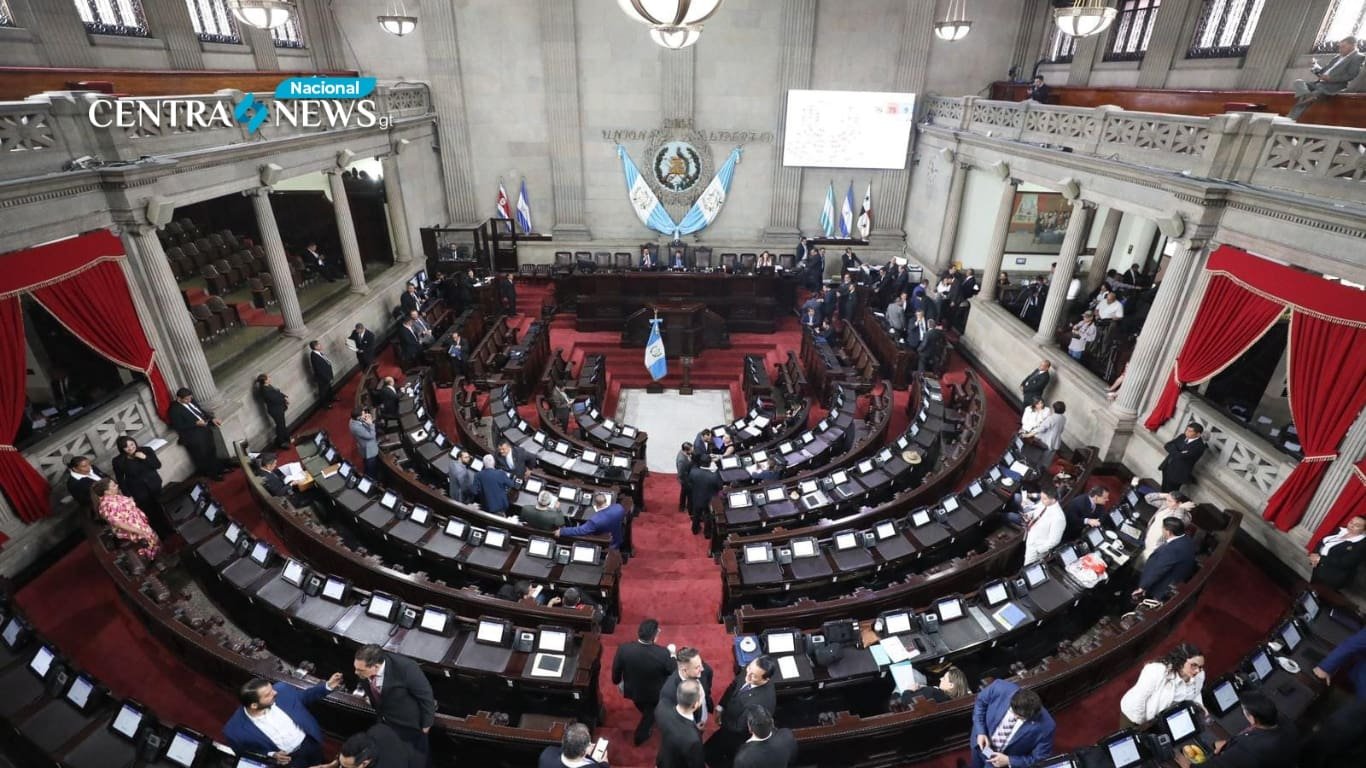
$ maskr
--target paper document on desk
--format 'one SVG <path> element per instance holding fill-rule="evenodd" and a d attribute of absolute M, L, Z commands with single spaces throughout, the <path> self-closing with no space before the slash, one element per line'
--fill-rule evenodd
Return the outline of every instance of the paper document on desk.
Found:
<path fill-rule="evenodd" d="M 284 465 L 279 465 L 277 469 L 283 477 L 287 483 L 293 483 L 303 481 L 307 478 L 307 474 L 303 468 L 301 462 L 292 462 Z"/>
<path fill-rule="evenodd" d="M 895 692 L 913 691 L 925 686 L 927 680 L 919 671 L 915 669 L 909 661 L 905 661 L 889 666 L 895 685 Z"/>
<path fill-rule="evenodd" d="M 1017 606 L 1013 603 L 1008 603 L 992 614 L 993 619 L 1005 629 L 1010 630 L 1017 626 L 1027 618 L 1026 614 Z"/>
<path fill-rule="evenodd" d="M 793 679 L 799 677 L 799 670 L 794 656 L 788 655 L 777 658 L 778 664 L 781 679 Z"/>
<path fill-rule="evenodd" d="M 161 438 L 154 438 L 146 443 L 146 446 L 154 451 L 159 451 L 169 444 L 167 441 Z"/>
<path fill-rule="evenodd" d="M 880 645 L 886 653 L 890 661 L 894 663 L 898 663 L 919 655 L 919 650 L 912 645 L 909 650 L 905 645 L 899 636 L 891 636 L 882 639 Z"/>

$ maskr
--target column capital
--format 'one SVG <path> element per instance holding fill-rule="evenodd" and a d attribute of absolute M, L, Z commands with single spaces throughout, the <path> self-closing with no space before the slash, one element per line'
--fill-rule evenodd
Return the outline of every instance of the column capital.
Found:
<path fill-rule="evenodd" d="M 1080 184 L 1074 179 L 1069 177 L 1062 181 L 1060 191 L 1066 200 L 1075 205 L 1076 203 L 1081 202 L 1081 191 Z"/>
<path fill-rule="evenodd" d="M 242 196 L 250 198 L 253 197 L 268 197 L 273 191 L 273 186 L 261 186 L 245 189 L 241 191 Z"/>

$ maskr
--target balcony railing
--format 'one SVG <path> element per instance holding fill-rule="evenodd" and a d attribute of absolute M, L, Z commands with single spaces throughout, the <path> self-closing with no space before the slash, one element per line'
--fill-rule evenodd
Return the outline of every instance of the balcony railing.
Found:
<path fill-rule="evenodd" d="M 1108 107 L 1087 108 L 1046 105 L 1030 101 L 1019 102 L 931 96 L 926 99 L 926 116 L 933 125 L 999 139 L 1062 148 L 1074 153 L 1106 158 L 1204 177 L 1342 200 L 1366 200 L 1366 130 L 1298 124 L 1262 113 L 1233 113 L 1202 117 L 1130 111 Z"/>

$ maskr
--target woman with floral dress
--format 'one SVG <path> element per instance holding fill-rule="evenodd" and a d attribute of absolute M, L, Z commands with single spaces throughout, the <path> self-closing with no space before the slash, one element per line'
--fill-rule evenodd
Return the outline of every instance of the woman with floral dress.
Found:
<path fill-rule="evenodd" d="M 122 495 L 118 483 L 109 477 L 97 482 L 92 489 L 97 514 L 112 527 L 117 537 L 124 540 L 142 544 L 137 551 L 140 556 L 147 559 L 154 559 L 160 551 L 160 540 L 143 513 L 132 498 Z"/>

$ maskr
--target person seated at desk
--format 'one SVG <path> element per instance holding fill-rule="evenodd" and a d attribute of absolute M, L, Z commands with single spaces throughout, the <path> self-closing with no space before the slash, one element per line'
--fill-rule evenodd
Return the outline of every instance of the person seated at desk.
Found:
<path fill-rule="evenodd" d="M 400 305 L 403 313 L 406 314 L 419 310 L 422 305 L 421 297 L 418 294 L 416 285 L 412 283 L 408 283 L 401 297 Z"/>
<path fill-rule="evenodd" d="M 833 346 L 838 344 L 839 340 L 839 334 L 833 326 L 828 318 L 822 321 L 816 332 L 817 340 Z"/>
<path fill-rule="evenodd" d="M 802 304 L 802 315 L 805 317 L 810 314 L 814 314 L 815 318 L 814 322 L 809 323 L 803 322 L 814 326 L 818 325 L 823 317 L 823 302 L 821 293 L 817 292 L 811 294 L 809 298 Z"/>
<path fill-rule="evenodd" d="M 1323 539 L 1315 551 L 1308 556 L 1312 568 L 1311 583 L 1341 590 L 1353 581 L 1357 569 L 1366 558 L 1366 515 L 1356 514 L 1347 520 L 1345 525 Z"/>
<path fill-rule="evenodd" d="M 771 460 L 766 459 L 755 463 L 750 469 L 751 476 L 758 482 L 769 482 L 777 480 L 781 478 L 781 473 L 773 464 Z"/>
<path fill-rule="evenodd" d="M 587 726 L 581 723 L 574 723 L 565 728 L 560 747 L 551 746 L 544 749 L 538 759 L 537 768 L 605 768 L 606 764 L 595 761 L 587 756 L 593 742 L 591 734 Z"/>
<path fill-rule="evenodd" d="M 775 258 L 769 251 L 765 250 L 759 254 L 756 261 L 755 268 L 756 271 L 767 269 L 772 270 L 776 269 L 777 265 Z"/>
<path fill-rule="evenodd" d="M 669 264 L 671 269 L 686 269 L 687 267 L 686 260 L 682 249 L 674 249 L 670 258 Z"/>
<path fill-rule="evenodd" d="M 328 680 L 304 690 L 282 682 L 273 684 L 263 678 L 253 678 L 239 689 L 240 706 L 222 728 L 224 740 L 236 751 L 268 756 L 281 765 L 313 766 L 323 762 L 324 737 L 321 725 L 307 708 L 342 686 L 342 673 L 333 673 Z"/>
<path fill-rule="evenodd" d="M 1163 601 L 1173 586 L 1189 579 L 1196 569 L 1196 545 L 1194 539 L 1186 534 L 1186 526 L 1177 519 L 1168 518 L 1163 521 L 1164 542 L 1154 550 L 1145 563 L 1141 573 L 1138 588 L 1133 591 L 1132 596 L 1136 601 L 1148 597 Z"/>
<path fill-rule="evenodd" d="M 1159 714 L 1176 703 L 1191 702 L 1202 709 L 1201 694 L 1205 680 L 1205 657 L 1197 647 L 1188 643 L 1181 643 L 1161 658 L 1144 665 L 1136 682 L 1123 696 L 1120 703 L 1121 715 L 1120 728 L 1141 728 L 1156 718 Z"/>
<path fill-rule="evenodd" d="M 917 699 L 926 699 L 938 703 L 943 703 L 972 694 L 967 675 L 959 668 L 955 666 L 949 666 L 942 674 L 938 685 L 934 686 L 925 685 L 917 688 L 903 691 L 899 696 L 897 703 L 903 706 L 912 704 Z"/>
<path fill-rule="evenodd" d="M 720 455 L 723 456 L 730 456 L 734 455 L 736 449 L 732 435 L 728 432 L 723 434 L 721 438 Z"/>
<path fill-rule="evenodd" d="M 416 335 L 419 345 L 424 346 L 428 345 L 434 340 L 434 336 L 430 327 L 421 316 L 418 310 L 414 310 L 407 314 L 412 321 L 411 328 Z"/>
<path fill-rule="evenodd" d="M 801 320 L 801 324 L 816 329 L 820 324 L 820 320 L 818 311 L 815 307 L 807 306 L 804 310 Z"/>
<path fill-rule="evenodd" d="M 1362 629 L 1350 636 L 1333 649 L 1313 670 L 1313 674 L 1327 684 L 1331 684 L 1333 677 L 1346 669 L 1345 676 L 1351 681 L 1356 697 L 1366 701 L 1366 629 Z"/>
<path fill-rule="evenodd" d="M 90 497 L 97 516 L 110 525 L 117 538 L 142 545 L 137 548 L 138 555 L 148 560 L 155 559 L 160 551 L 161 542 L 142 510 L 138 508 L 133 499 L 122 494 L 116 481 L 106 477 L 95 483 L 90 489 Z"/>
<path fill-rule="evenodd" d="M 618 503 L 609 503 L 606 493 L 597 492 L 593 495 L 592 502 L 594 513 L 580 525 L 559 529 L 556 535 L 569 537 L 580 536 L 589 536 L 604 533 L 610 534 L 610 548 L 619 551 L 624 543 L 625 509 Z"/>
<path fill-rule="evenodd" d="M 1038 694 L 1006 679 L 998 679 L 981 691 L 975 702 L 972 715 L 971 750 L 970 765 L 974 768 L 983 768 L 988 765 L 998 768 L 1028 768 L 1052 754 L 1056 725 L 1051 715 L 1043 706 Z M 990 759 L 985 756 L 987 749 L 994 753 Z"/>
<path fill-rule="evenodd" d="M 1280 714 L 1274 702 L 1260 691 L 1247 691 L 1240 695 L 1241 708 L 1249 724 L 1248 728 L 1227 740 L 1215 742 L 1215 754 L 1202 765 L 1208 768 L 1288 768 L 1297 764 L 1298 740 L 1292 724 L 1280 722 Z M 1173 759 L 1183 768 L 1189 768 L 1193 762 L 1178 750 Z"/>
<path fill-rule="evenodd" d="M 510 505 L 508 498 L 508 492 L 516 488 L 515 484 L 508 474 L 497 467 L 495 458 L 491 455 L 486 455 L 483 459 L 481 469 L 477 472 L 476 480 L 484 510 L 494 514 L 507 515 Z"/>
<path fill-rule="evenodd" d="M 306 505 L 298 490 L 299 481 L 291 482 L 286 482 L 283 474 L 278 471 L 278 457 L 275 453 L 266 452 L 259 454 L 252 466 L 253 472 L 260 481 L 267 492 L 273 497 L 288 497 L 292 506 L 301 507 Z"/>
<path fill-rule="evenodd" d="M 67 490 L 79 509 L 90 511 L 93 505 L 91 491 L 94 485 L 106 476 L 94 469 L 91 461 L 87 456 L 77 455 L 70 457 L 67 461 L 68 474 L 66 482 Z"/>
<path fill-rule="evenodd" d="M 568 520 L 560 509 L 559 502 L 556 495 L 547 490 L 543 490 L 538 494 L 534 507 L 521 509 L 520 520 L 527 526 L 543 531 L 554 531 L 562 527 Z"/>
<path fill-rule="evenodd" d="M 747 715 L 750 708 L 760 707 L 769 712 L 775 711 L 777 698 L 776 687 L 770 683 L 778 669 L 778 664 L 772 657 L 764 655 L 753 659 L 746 667 L 743 675 L 734 678 L 715 709 L 721 725 L 705 743 L 706 763 L 713 768 L 730 768 L 736 753 L 749 735 Z"/>
<path fill-rule="evenodd" d="M 651 248 L 642 248 L 639 264 L 640 269 L 645 270 L 656 270 L 660 268 L 659 260 Z"/>

